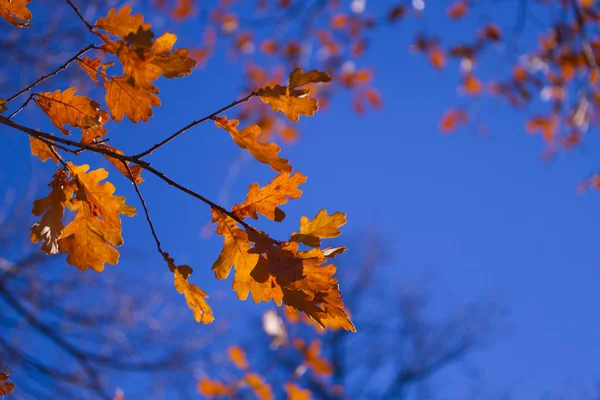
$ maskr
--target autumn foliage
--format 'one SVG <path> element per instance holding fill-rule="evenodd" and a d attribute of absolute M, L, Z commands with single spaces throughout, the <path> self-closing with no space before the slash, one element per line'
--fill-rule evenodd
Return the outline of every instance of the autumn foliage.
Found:
<path fill-rule="evenodd" d="M 332 325 L 355 331 L 344 307 L 331 259 L 346 248 L 321 248 L 321 239 L 339 237 L 339 227 L 346 223 L 345 215 L 341 213 L 328 214 L 322 209 L 312 221 L 303 216 L 298 231 L 285 240 L 277 240 L 250 225 L 247 219 L 258 219 L 260 215 L 274 222 L 281 222 L 286 216 L 280 207 L 290 200 L 299 198 L 303 192 L 297 188 L 307 179 L 299 172 L 294 172 L 289 161 L 279 156 L 280 147 L 272 142 L 264 142 L 258 124 L 239 127 L 240 121 L 226 118 L 222 112 L 257 96 L 275 112 L 281 112 L 292 121 L 297 121 L 301 115 L 312 116 L 318 109 L 318 101 L 311 96 L 312 85 L 331 82 L 326 73 L 315 70 L 305 72 L 298 68 L 290 72 L 288 84 L 255 88 L 248 96 L 188 125 L 150 148 L 135 155 L 127 155 L 105 143 L 110 135 L 110 123 L 117 123 L 128 117 L 133 123 L 148 122 L 155 108 L 161 105 L 160 94 L 154 83 L 159 78 L 173 79 L 188 76 L 196 65 L 188 49 L 174 47 L 176 34 L 165 33 L 157 37 L 142 15 L 133 13 L 130 6 L 112 10 L 92 24 L 85 20 L 72 2 L 66 1 L 97 42 L 79 51 L 62 66 L 2 102 L 5 112 L 20 95 L 30 92 L 25 102 L 8 116 L 0 116 L 0 123 L 29 135 L 32 154 L 44 162 L 49 160 L 58 165 L 47 196 L 35 201 L 32 213 L 40 219 L 31 227 L 31 242 L 40 244 L 43 252 L 49 255 L 64 253 L 69 264 L 80 270 L 103 271 L 106 264 L 116 265 L 119 261 L 119 247 L 124 243 L 121 222 L 122 216 L 133 217 L 139 212 L 116 193 L 116 187 L 107 180 L 109 173 L 106 169 L 74 164 L 69 158 L 82 152 L 96 153 L 107 158 L 116 169 L 133 183 L 160 254 L 173 274 L 175 289 L 183 295 L 196 320 L 205 324 L 213 322 L 214 317 L 205 292 L 189 280 L 193 270 L 187 265 L 178 265 L 161 246 L 141 193 L 142 172 L 152 174 L 210 206 L 217 233 L 224 238 L 223 248 L 212 268 L 217 279 L 226 279 L 234 268 L 233 289 L 242 301 L 250 294 L 255 302 L 272 301 L 308 316 L 324 328 Z M 228 210 L 175 182 L 151 166 L 146 157 L 194 126 L 210 120 L 230 135 L 234 143 L 280 174 L 261 188 L 258 183 L 250 185 L 246 199 Z M 103 83 L 105 91 L 104 106 L 98 100 L 76 94 L 78 88 L 57 89 L 51 92 L 34 92 L 38 83 L 54 76 L 73 64 L 83 69 L 91 81 Z M 40 132 L 16 122 L 17 113 L 30 104 L 35 104 L 49 119 L 60 134 Z M 31 18 L 26 1 L 1 2 L 1 16 L 16 27 L 28 26 Z M 259 379 L 249 374 L 247 381 L 261 392 Z"/>

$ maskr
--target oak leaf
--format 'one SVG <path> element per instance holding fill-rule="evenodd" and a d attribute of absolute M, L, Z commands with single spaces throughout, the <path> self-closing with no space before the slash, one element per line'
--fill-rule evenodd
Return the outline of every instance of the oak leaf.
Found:
<path fill-rule="evenodd" d="M 169 79 L 178 77 L 182 77 L 190 74 L 192 69 L 196 66 L 196 61 L 189 57 L 189 50 L 181 48 L 173 50 L 173 46 L 177 39 L 176 35 L 170 33 L 166 33 L 153 42 L 152 49 L 154 56 L 151 61 L 154 64 L 161 68 L 161 75 Z"/>
<path fill-rule="evenodd" d="M 327 211 L 322 208 L 313 219 L 309 221 L 308 217 L 302 216 L 300 222 L 301 225 L 299 233 L 292 235 L 291 240 L 296 242 L 303 243 L 308 246 L 313 247 L 319 247 L 321 243 L 320 238 L 334 238 L 340 235 L 339 227 L 343 226 L 346 222 L 346 217 L 344 213 L 337 212 L 331 215 L 327 215 Z"/>
<path fill-rule="evenodd" d="M 126 115 L 132 122 L 147 121 L 152 114 L 152 108 L 161 104 L 160 99 L 155 95 L 159 93 L 156 88 L 152 89 L 147 89 L 135 87 L 128 81 L 126 77 L 121 76 L 113 78 L 109 81 L 105 82 L 106 92 L 106 102 L 111 112 L 112 118 L 119 123 Z"/>
<path fill-rule="evenodd" d="M 36 138 L 32 136 L 29 136 L 31 152 L 33 156 L 34 155 L 38 156 L 41 160 L 43 162 L 47 161 L 48 159 L 52 160 L 56 164 L 58 164 L 58 159 L 51 149 L 50 146 L 41 140 Z"/>
<path fill-rule="evenodd" d="M 8 382 L 9 377 L 10 379 L 10 374 L 0 373 L 0 397 L 4 397 L 8 394 L 14 393 L 13 392 L 15 388 L 15 384 L 12 382 Z"/>
<path fill-rule="evenodd" d="M 69 209 L 76 212 L 75 218 L 64 229 L 58 243 L 60 251 L 68 253 L 67 262 L 81 270 L 93 269 L 98 272 L 103 271 L 105 262 L 114 265 L 118 263 L 119 253 L 115 247 L 120 247 L 123 243 L 120 215 L 132 216 L 136 214 L 135 208 L 125 204 L 125 198 L 120 196 L 114 196 L 115 187 L 109 182 L 99 183 L 109 175 L 104 169 L 98 169 L 87 173 L 89 166 L 85 165 L 79 166 L 69 163 L 69 171 L 73 183 L 71 187 L 74 197 L 69 199 L 66 204 Z"/>
<path fill-rule="evenodd" d="M 32 16 L 31 12 L 27 9 L 27 5 L 32 1 L 30 0 L 0 0 L 0 17 L 4 18 L 9 23 L 16 27 L 30 27 L 29 21 L 31 20 Z"/>
<path fill-rule="evenodd" d="M 178 267 L 173 271 L 174 275 L 174 284 L 177 292 L 184 295 L 188 306 L 194 313 L 195 320 L 204 324 L 208 324 L 214 322 L 214 317 L 211 309 L 205 299 L 209 296 L 197 286 L 189 283 L 187 278 L 185 278 Z"/>
<path fill-rule="evenodd" d="M 75 96 L 76 89 L 72 87 L 62 92 L 59 90 L 36 94 L 34 98 L 35 103 L 43 110 L 57 128 L 65 135 L 69 135 L 69 130 L 65 128 L 65 125 L 70 125 L 76 128 L 80 128 L 84 131 L 90 129 L 103 129 L 102 126 L 108 121 L 109 117 L 107 112 L 100 109 L 99 103 L 85 96 Z"/>
<path fill-rule="evenodd" d="M 95 58 L 91 59 L 86 56 L 82 60 L 78 60 L 78 63 L 81 67 L 89 76 L 92 80 L 98 82 L 97 74 L 100 73 L 100 75 L 107 79 L 104 71 L 109 67 L 114 65 L 114 62 L 104 62 L 99 58 Z"/>
<path fill-rule="evenodd" d="M 290 74 L 288 86 L 283 86 L 277 85 L 273 87 L 267 87 L 259 89 L 258 92 L 263 102 L 269 104 L 273 111 L 280 111 L 293 121 L 298 121 L 300 115 L 312 116 L 318 109 L 318 104 L 317 100 L 310 97 L 310 88 L 297 89 L 310 83 L 326 83 L 331 81 L 331 77 L 324 72 L 314 70 L 304 73 L 299 67 Z"/>
<path fill-rule="evenodd" d="M 59 251 L 58 241 L 64 228 L 62 221 L 65 205 L 67 201 L 67 195 L 72 193 L 68 180 L 68 176 L 62 167 L 55 173 L 52 182 L 47 186 L 51 187 L 51 191 L 49 195 L 41 199 L 34 201 L 32 213 L 36 216 L 43 215 L 39 222 L 35 223 L 31 228 L 31 233 L 30 238 L 33 244 L 43 240 L 42 249 L 46 254 L 57 254 Z"/>
<path fill-rule="evenodd" d="M 141 28 L 146 30 L 150 28 L 150 24 L 143 22 L 144 15 L 140 14 L 131 15 L 131 6 L 124 6 L 117 12 L 114 8 L 109 11 L 108 15 L 97 20 L 95 24 L 96 27 L 105 31 L 113 35 L 125 38 L 131 33 L 136 33 Z"/>
<path fill-rule="evenodd" d="M 215 119 L 216 126 L 228 131 L 236 144 L 240 147 L 247 150 L 259 161 L 272 167 L 275 171 L 282 172 L 282 171 L 289 172 L 293 169 L 287 160 L 276 156 L 280 151 L 279 145 L 273 143 L 265 144 L 257 140 L 261 133 L 261 128 L 257 125 L 252 125 L 240 130 L 236 127 L 240 124 L 238 120 L 229 120 L 224 116 Z"/>
<path fill-rule="evenodd" d="M 296 199 L 300 197 L 303 192 L 297 188 L 306 181 L 306 177 L 298 172 L 291 176 L 286 172 L 282 172 L 268 184 L 262 188 L 256 183 L 251 184 L 245 201 L 238 205 L 233 205 L 232 212 L 242 219 L 247 216 L 254 219 L 258 219 L 258 213 L 260 213 L 269 219 L 279 222 L 285 218 L 285 214 L 279 207 L 291 199 Z"/>

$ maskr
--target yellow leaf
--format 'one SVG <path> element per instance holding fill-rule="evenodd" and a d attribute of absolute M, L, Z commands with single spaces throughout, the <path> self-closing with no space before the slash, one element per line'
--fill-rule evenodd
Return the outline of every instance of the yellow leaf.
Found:
<path fill-rule="evenodd" d="M 100 106 L 96 101 L 84 96 L 75 96 L 76 89 L 72 87 L 62 92 L 59 90 L 36 94 L 34 100 L 39 107 L 46 113 L 52 122 L 63 134 L 68 135 L 69 131 L 64 125 L 70 125 L 77 128 L 88 129 L 93 129 L 100 128 L 108 121 L 109 117 L 106 111 L 100 110 Z"/>
<path fill-rule="evenodd" d="M 246 149 L 260 162 L 270 165 L 275 171 L 282 172 L 291 172 L 292 168 L 289 164 L 288 160 L 276 156 L 280 151 L 279 146 L 274 143 L 264 144 L 257 140 L 261 132 L 260 127 L 256 125 L 249 126 L 240 131 L 237 128 L 239 120 L 229 120 L 224 116 L 215 119 L 216 126 L 228 131 L 236 144 L 242 148 Z"/>
<path fill-rule="evenodd" d="M 151 107 L 161 105 L 160 99 L 155 95 L 159 93 L 156 88 L 152 89 L 146 89 L 134 87 L 125 77 L 116 77 L 109 81 L 105 82 L 106 92 L 106 102 L 111 112 L 112 118 L 117 122 L 122 120 L 125 115 L 133 122 L 137 124 L 140 120 L 147 121 L 153 112 Z"/>
<path fill-rule="evenodd" d="M 44 142 L 32 136 L 29 136 L 31 151 L 32 155 L 38 156 L 41 160 L 43 162 L 47 161 L 48 159 L 52 160 L 56 164 L 58 164 L 58 160 L 54 153 L 50 149 L 48 145 Z"/>
<path fill-rule="evenodd" d="M 32 16 L 31 12 L 27 9 L 27 5 L 32 1 L 30 0 L 0 0 L 0 16 L 10 23 L 14 26 L 19 27 L 30 27 L 29 21 L 31 20 Z"/>
<path fill-rule="evenodd" d="M 141 28 L 146 30 L 150 28 L 150 23 L 143 23 L 143 15 L 141 14 L 130 15 L 131 11 L 131 6 L 124 6 L 117 12 L 114 8 L 109 11 L 108 15 L 97 20 L 95 26 L 99 29 L 101 29 L 113 35 L 123 38 L 127 37 L 131 33 L 136 33 Z"/>
<path fill-rule="evenodd" d="M 343 226 L 346 222 L 346 215 L 340 212 L 337 212 L 329 216 L 327 215 L 327 211 L 323 209 L 319 211 L 312 221 L 309 221 L 307 217 L 303 216 L 300 221 L 301 226 L 299 234 L 293 234 L 291 240 L 304 244 L 311 247 L 319 247 L 321 243 L 320 238 L 334 238 L 340 235 L 339 227 Z"/>
<path fill-rule="evenodd" d="M 210 307 L 205 300 L 208 296 L 205 292 L 195 285 L 189 283 L 187 279 L 180 272 L 178 268 L 173 271 L 174 275 L 174 284 L 176 289 L 180 294 L 184 294 L 188 307 L 194 312 L 194 316 L 197 322 L 201 322 L 204 324 L 209 324 L 215 320 Z"/>
<path fill-rule="evenodd" d="M 271 390 L 271 386 L 265 382 L 263 378 L 259 375 L 254 373 L 247 373 L 244 377 L 245 382 L 254 393 L 256 397 L 262 400 L 270 400 L 273 398 L 273 394 Z"/>
<path fill-rule="evenodd" d="M 43 240 L 42 249 L 46 254 L 57 254 L 59 251 L 58 241 L 62 233 L 64 227 L 62 220 L 64 209 L 68 196 L 70 197 L 72 190 L 68 181 L 68 176 L 62 167 L 54 175 L 52 182 L 48 186 L 52 188 L 50 193 L 47 197 L 34 201 L 32 213 L 36 216 L 43 215 L 39 222 L 32 225 L 30 238 L 33 244 Z"/>
<path fill-rule="evenodd" d="M 238 346 L 234 345 L 228 348 L 228 355 L 230 359 L 237 368 L 242 369 L 246 369 L 249 367 L 244 350 Z"/>
<path fill-rule="evenodd" d="M 189 57 L 189 50 L 185 49 L 179 49 L 171 50 L 177 38 L 174 34 L 166 33 L 153 42 L 152 48 L 154 55 L 151 62 L 161 68 L 161 74 L 168 79 L 182 77 L 190 74 L 192 69 L 196 66 L 196 61 Z"/>
<path fill-rule="evenodd" d="M 98 272 L 103 271 L 105 262 L 114 265 L 118 262 L 119 254 L 115 248 L 123 245 L 121 222 L 119 214 L 131 216 L 137 214 L 134 208 L 125 204 L 125 198 L 120 196 L 114 196 L 115 187 L 109 182 L 99 183 L 109 175 L 104 169 L 98 169 L 87 173 L 89 165 L 76 166 L 69 162 L 69 171 L 72 177 L 74 196 L 66 205 L 76 213 L 74 220 L 65 227 L 58 243 L 60 251 L 68 253 L 67 262 L 81 270 L 92 269 Z"/>
<path fill-rule="evenodd" d="M 317 83 L 321 82 L 326 83 L 331 81 L 331 77 L 325 73 L 315 70 L 304 73 L 299 67 L 290 74 L 288 86 L 283 86 L 277 85 L 273 87 L 267 87 L 259 89 L 258 94 L 260 95 L 263 102 L 269 104 L 273 111 L 280 111 L 293 121 L 298 121 L 300 115 L 312 116 L 318 109 L 318 104 L 317 100 L 310 97 L 310 88 L 298 89 L 299 87 L 304 86 L 310 83 Z"/>
<path fill-rule="evenodd" d="M 279 222 L 285 218 L 285 213 L 277 207 L 284 204 L 290 199 L 296 199 L 300 197 L 303 192 L 297 188 L 306 181 L 306 177 L 298 172 L 291 176 L 286 172 L 282 172 L 268 184 L 262 188 L 256 183 L 251 184 L 245 201 L 239 205 L 236 204 L 232 209 L 236 216 L 243 218 L 248 216 L 254 219 L 258 219 L 257 212 L 262 214 L 267 218 Z"/>

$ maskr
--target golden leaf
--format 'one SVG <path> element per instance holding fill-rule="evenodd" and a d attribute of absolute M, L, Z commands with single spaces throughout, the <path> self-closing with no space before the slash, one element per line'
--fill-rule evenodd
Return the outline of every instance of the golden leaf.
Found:
<path fill-rule="evenodd" d="M 108 15 L 97 20 L 95 24 L 96 27 L 116 36 L 123 38 L 127 37 L 131 33 L 136 33 L 141 28 L 146 30 L 150 28 L 150 23 L 143 23 L 143 15 L 141 14 L 130 15 L 131 11 L 131 6 L 124 6 L 117 12 L 114 8 L 109 11 Z"/>
<path fill-rule="evenodd" d="M 285 218 L 285 213 L 277 207 L 284 204 L 290 199 L 296 199 L 300 197 L 303 192 L 297 188 L 306 181 L 306 177 L 298 172 L 291 176 L 286 172 L 282 172 L 268 184 L 262 188 L 256 183 L 251 184 L 245 201 L 239 205 L 234 205 L 232 211 L 237 216 L 241 218 L 248 216 L 254 219 L 258 219 L 258 213 L 260 213 L 269 219 L 279 222 Z"/>
<path fill-rule="evenodd" d="M 39 107 L 43 110 L 57 128 L 65 135 L 69 135 L 69 130 L 65 128 L 65 125 L 70 125 L 84 130 L 101 128 L 109 119 L 108 112 L 100 110 L 100 106 L 96 101 L 84 96 L 74 96 L 76 89 L 72 87 L 62 92 L 59 90 L 36 94 L 34 100 Z"/>
<path fill-rule="evenodd" d="M 130 216 L 136 215 L 136 210 L 132 207 L 125 204 L 125 198 L 120 196 L 114 196 L 115 187 L 109 182 L 99 183 L 109 175 L 104 169 L 98 169 L 87 173 L 89 165 L 76 166 L 69 162 L 69 172 L 72 177 L 74 197 L 66 203 L 69 209 L 77 212 L 74 220 L 65 227 L 58 243 L 60 251 L 68 253 L 67 262 L 81 270 L 92 269 L 98 272 L 103 271 L 105 262 L 114 265 L 118 263 L 119 253 L 115 248 L 123 245 L 121 222 L 119 214 Z"/>
<path fill-rule="evenodd" d="M 307 217 L 303 216 L 300 221 L 301 226 L 299 234 L 293 234 L 290 240 L 303 243 L 308 246 L 313 247 L 319 247 L 321 243 L 320 238 L 334 238 L 340 235 L 339 227 L 343 226 L 346 222 L 346 218 L 345 214 L 338 212 L 328 216 L 326 210 L 322 209 L 318 213 L 310 222 Z"/>
<path fill-rule="evenodd" d="M 41 160 L 43 162 L 47 161 L 48 159 L 52 160 L 56 164 L 58 164 L 58 160 L 56 156 L 52 151 L 48 145 L 44 142 L 32 136 L 29 136 L 31 151 L 32 155 L 38 156 Z"/>
<path fill-rule="evenodd" d="M 181 77 L 188 75 L 193 71 L 191 71 L 196 65 L 196 61 L 189 57 L 189 50 L 185 49 L 179 49 L 171 50 L 177 38 L 176 35 L 169 33 L 165 33 L 153 43 L 152 48 L 154 55 L 151 61 L 154 64 L 160 67 L 162 76 L 163 76 L 169 79 Z"/>
<path fill-rule="evenodd" d="M 30 0 L 0 0 L 0 16 L 10 23 L 16 27 L 30 27 L 29 21 L 31 20 L 32 16 L 31 12 L 27 9 L 27 5 L 32 1 Z"/>
<path fill-rule="evenodd" d="M 61 236 L 64 227 L 62 219 L 67 198 L 72 192 L 68 180 L 68 176 L 62 167 L 54 175 L 53 181 L 47 186 L 51 187 L 51 193 L 46 197 L 34 201 L 32 213 L 36 216 L 43 215 L 39 222 L 35 223 L 31 228 L 31 233 L 30 238 L 33 244 L 43 240 L 42 249 L 46 254 L 57 254 L 59 251 L 58 241 Z"/>
<path fill-rule="evenodd" d="M 312 116 L 318 109 L 318 104 L 317 100 L 310 97 L 310 88 L 296 89 L 311 83 L 317 83 L 322 82 L 326 83 L 331 81 L 331 77 L 325 73 L 320 71 L 314 70 L 304 73 L 299 67 L 290 74 L 288 86 L 283 86 L 277 85 L 273 87 L 267 87 L 259 89 L 258 94 L 260 95 L 263 102 L 269 104 L 273 111 L 280 111 L 293 121 L 298 121 L 300 115 Z"/>
<path fill-rule="evenodd" d="M 259 125 L 252 125 L 247 127 L 240 131 L 237 128 L 239 120 L 229 120 L 224 116 L 215 119 L 216 126 L 228 131 L 235 142 L 240 147 L 246 149 L 260 162 L 270 165 L 275 171 L 282 172 L 291 172 L 292 167 L 286 159 L 280 158 L 276 155 L 280 152 L 279 146 L 274 143 L 265 144 L 258 141 L 257 140 L 261 132 Z"/>
<path fill-rule="evenodd" d="M 116 77 L 109 81 L 105 82 L 106 92 L 106 102 L 111 112 L 112 118 L 118 122 L 122 120 L 125 115 L 135 124 L 141 120 L 148 121 L 153 112 L 151 107 L 161 105 L 160 99 L 156 95 L 159 90 L 143 89 L 135 87 L 124 77 Z"/>
<path fill-rule="evenodd" d="M 173 271 L 174 275 L 174 284 L 177 292 L 184 295 L 188 306 L 194 313 L 194 317 L 197 322 L 201 322 L 204 324 L 208 324 L 214 322 L 214 317 L 211 309 L 205 299 L 209 296 L 197 286 L 189 283 L 187 279 L 182 274 L 178 268 Z"/>

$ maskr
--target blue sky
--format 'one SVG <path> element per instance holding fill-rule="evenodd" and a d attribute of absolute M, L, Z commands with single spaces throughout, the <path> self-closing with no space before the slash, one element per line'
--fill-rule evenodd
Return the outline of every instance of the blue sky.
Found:
<path fill-rule="evenodd" d="M 480 368 L 491 389 L 511 389 L 515 399 L 539 398 L 545 392 L 575 385 L 591 385 L 600 379 L 598 368 L 600 327 L 596 310 L 600 303 L 599 256 L 595 246 L 599 197 L 598 193 L 577 194 L 575 187 L 582 179 L 599 168 L 595 153 L 597 138 L 546 163 L 541 161 L 542 139 L 523 133 L 523 123 L 531 110 L 516 111 L 493 99 L 475 103 L 490 132 L 486 136 L 467 128 L 445 137 L 436 128 L 444 109 L 456 104 L 471 104 L 456 91 L 457 67 L 453 63 L 444 72 L 431 69 L 425 57 L 408 54 L 414 24 L 410 23 L 378 32 L 363 64 L 375 65 L 375 83 L 383 97 L 384 109 L 361 116 L 352 113 L 348 96 L 340 93 L 327 111 L 300 120 L 302 139 L 292 147 L 283 146 L 283 155 L 308 178 L 302 198 L 283 207 L 288 216 L 282 224 L 259 225 L 281 238 L 297 229 L 300 215 L 314 216 L 320 208 L 347 213 L 349 222 L 342 231 L 353 238 L 365 231 L 380 231 L 395 258 L 388 278 L 390 285 L 407 286 L 427 275 L 433 275 L 431 316 L 444 316 L 469 301 L 490 300 L 509 309 L 509 333 L 502 332 L 485 348 L 472 356 L 472 363 Z M 214 309 L 217 319 L 255 309 L 253 304 L 239 302 L 230 290 L 231 281 L 216 282 L 210 268 L 220 249 L 220 237 L 203 238 L 200 231 L 209 218 L 209 208 L 147 175 L 142 188 L 165 249 L 180 263 L 189 263 L 195 270 L 192 280 L 219 300 Z M 162 105 L 148 124 L 110 124 L 113 141 L 127 151 L 142 150 L 192 120 L 209 113 L 238 97 L 241 80 L 239 67 L 219 55 L 186 79 L 160 82 Z M 240 151 L 226 134 L 207 122 L 187 133 L 149 158 L 154 166 L 172 178 L 216 200 L 232 160 L 240 159 Z M 166 286 L 173 283 L 156 252 L 143 216 L 124 221 L 123 263 L 103 273 L 164 273 Z M 32 177 L 44 184 L 51 178 L 52 168 L 30 158 L 27 138 L 18 133 L 4 132 L 0 159 L 2 188 L 23 188 Z M 275 175 L 268 167 L 248 159 L 232 184 L 229 206 L 242 200 L 250 182 L 265 184 Z M 112 169 L 111 180 L 132 205 L 140 206 L 129 184 Z M 17 120 L 29 126 L 51 129 L 37 110 L 26 110 Z M 499 55 L 488 65 L 480 66 L 483 77 L 511 65 Z M 461 24 L 452 29 L 453 35 L 467 35 L 474 29 Z M 185 307 L 182 299 L 173 295 L 174 307 Z M 180 37 L 182 47 L 196 39 Z M 94 156 L 92 165 L 108 165 Z M 198 333 L 206 327 L 194 326 Z"/>

